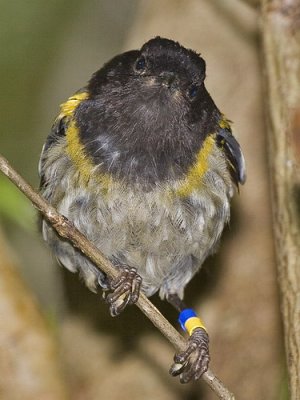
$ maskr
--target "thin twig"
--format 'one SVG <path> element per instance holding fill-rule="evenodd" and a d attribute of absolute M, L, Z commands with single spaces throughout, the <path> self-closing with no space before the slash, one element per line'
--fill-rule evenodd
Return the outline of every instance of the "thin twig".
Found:
<path fill-rule="evenodd" d="M 81 251 L 102 271 L 110 277 L 114 277 L 118 274 L 114 267 L 106 257 L 81 233 L 76 229 L 72 223 L 59 213 L 40 195 L 11 167 L 6 159 L 0 155 L 0 169 L 25 195 L 50 223 L 60 236 L 71 241 L 73 245 Z M 138 300 L 137 305 L 140 309 L 152 322 L 161 332 L 174 346 L 177 351 L 181 351 L 185 349 L 186 345 L 186 341 L 147 298 L 144 294 L 141 293 Z M 234 396 L 214 374 L 210 369 L 202 376 L 203 379 L 220 398 L 224 400 L 234 400 Z"/>

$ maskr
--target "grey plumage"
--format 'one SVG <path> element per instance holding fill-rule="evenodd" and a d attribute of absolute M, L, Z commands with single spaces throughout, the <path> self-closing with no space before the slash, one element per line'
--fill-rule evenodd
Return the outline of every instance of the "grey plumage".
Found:
<path fill-rule="evenodd" d="M 229 200 L 233 192 L 233 186 L 222 151 L 216 146 L 209 158 L 210 166 L 199 189 L 186 199 L 170 195 L 170 190 L 178 187 L 179 181 L 170 182 L 166 185 L 159 186 L 150 191 L 145 191 L 137 184 L 131 187 L 121 183 L 114 183 L 105 196 L 92 177 L 87 188 L 78 185 L 78 172 L 63 150 L 66 144 L 64 138 L 56 144 L 57 150 L 44 155 L 45 180 L 53 183 L 43 190 L 43 194 L 61 213 L 74 222 L 75 226 L 100 248 L 104 254 L 115 262 L 135 267 L 143 279 L 142 290 L 149 296 L 159 290 L 162 297 L 169 293 L 178 293 L 182 298 L 184 288 L 209 254 L 214 250 L 224 226 L 230 216 Z M 50 245 L 59 261 L 71 271 L 80 271 L 90 289 L 96 289 L 99 272 L 89 261 L 68 243 L 62 241 L 45 220 L 43 226 L 43 237 Z M 103 276 L 99 276 L 104 285 Z"/>

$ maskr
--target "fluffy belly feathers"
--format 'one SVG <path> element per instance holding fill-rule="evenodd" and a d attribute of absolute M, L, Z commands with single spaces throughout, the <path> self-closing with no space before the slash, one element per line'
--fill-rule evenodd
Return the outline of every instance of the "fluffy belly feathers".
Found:
<path fill-rule="evenodd" d="M 199 189 L 187 198 L 176 196 L 168 189 L 159 188 L 146 192 L 141 189 L 112 188 L 109 194 L 99 195 L 81 187 L 72 187 L 67 190 L 56 205 L 59 211 L 74 223 L 76 227 L 90 239 L 101 251 L 117 265 L 124 264 L 137 269 L 143 280 L 142 290 L 149 296 L 159 290 L 162 297 L 169 293 L 177 293 L 182 296 L 184 288 L 207 256 L 212 252 L 229 217 L 229 208 L 228 189 L 224 181 L 216 173 L 210 172 Z M 80 270 L 88 286 L 93 289 L 100 273 L 82 254 L 78 259 L 78 252 L 68 243 L 61 241 L 48 225 L 44 222 L 44 237 L 50 244 L 60 262 L 72 271 Z M 100 283 L 104 281 L 100 275 Z"/>

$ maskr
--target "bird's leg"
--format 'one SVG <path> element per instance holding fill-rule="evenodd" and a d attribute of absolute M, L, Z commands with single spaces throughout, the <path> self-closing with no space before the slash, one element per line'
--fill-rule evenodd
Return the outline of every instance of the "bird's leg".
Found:
<path fill-rule="evenodd" d="M 114 317 L 120 314 L 124 310 L 126 306 L 136 303 L 139 297 L 142 279 L 137 273 L 136 268 L 130 268 L 126 266 L 120 266 L 120 273 L 116 278 L 112 279 L 108 279 L 107 285 L 108 287 L 106 290 L 110 292 L 109 294 L 105 291 L 103 296 L 105 300 L 109 305 L 110 314 Z"/>
<path fill-rule="evenodd" d="M 190 381 L 199 379 L 203 373 L 207 371 L 210 358 L 209 353 L 209 337 L 201 320 L 197 317 L 195 312 L 191 309 L 188 309 L 177 294 L 172 294 L 167 297 L 168 302 L 174 306 L 180 313 L 179 321 L 183 329 L 188 332 L 190 336 L 188 340 L 187 347 L 183 352 L 179 353 L 174 356 L 174 363 L 170 369 L 170 373 L 172 376 L 176 376 L 180 375 L 180 379 L 181 383 L 186 383 Z"/>
<path fill-rule="evenodd" d="M 167 299 L 167 300 L 176 310 L 180 312 L 187 308 L 186 304 L 183 302 L 177 294 L 168 294 Z"/>

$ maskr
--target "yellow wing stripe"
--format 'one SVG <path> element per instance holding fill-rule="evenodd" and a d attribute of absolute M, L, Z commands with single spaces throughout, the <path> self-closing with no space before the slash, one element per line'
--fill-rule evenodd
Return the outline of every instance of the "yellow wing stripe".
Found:
<path fill-rule="evenodd" d="M 98 174 L 95 174 L 95 165 L 93 161 L 90 157 L 86 155 L 84 147 L 80 140 L 78 126 L 77 128 L 75 120 L 71 120 L 66 133 L 67 145 L 67 151 L 70 157 L 80 173 L 82 181 L 85 185 L 87 185 L 92 175 L 95 180 L 95 178 L 101 184 L 101 188 L 107 190 L 110 186 L 112 182 L 112 177 L 108 174 L 102 174 L 99 170 Z"/>
<path fill-rule="evenodd" d="M 71 120 L 68 127 L 66 134 L 67 144 L 67 151 L 70 157 L 75 165 L 82 175 L 83 181 L 87 184 L 91 175 L 92 170 L 94 167 L 91 160 L 86 156 L 83 144 L 80 142 L 79 133 L 75 120 Z"/>
<path fill-rule="evenodd" d="M 186 197 L 190 195 L 194 190 L 199 188 L 201 184 L 201 180 L 207 171 L 209 167 L 208 161 L 209 157 L 212 152 L 215 140 L 212 136 L 208 136 L 205 140 L 200 150 L 197 155 L 195 163 L 191 167 L 188 171 L 186 177 L 182 182 L 180 186 L 176 190 L 176 194 L 182 197 Z"/>
<path fill-rule="evenodd" d="M 80 102 L 88 98 L 88 92 L 79 92 L 69 98 L 66 102 L 61 105 L 61 109 L 60 118 L 67 117 L 71 118 L 66 132 L 66 138 L 67 146 L 66 150 L 79 172 L 81 181 L 85 185 L 87 185 L 90 179 L 94 175 L 92 171 L 96 168 L 91 157 L 87 156 L 85 150 L 84 145 L 80 142 L 79 130 L 73 117 L 76 109 Z M 111 177 L 107 174 L 101 174 L 100 171 L 97 177 L 97 181 L 101 184 L 102 188 L 107 190 L 111 183 Z"/>
<path fill-rule="evenodd" d="M 88 92 L 79 92 L 70 97 L 65 103 L 61 104 L 59 118 L 69 117 L 69 122 L 66 134 L 67 147 L 66 150 L 72 160 L 81 174 L 81 178 L 86 185 L 89 180 L 93 166 L 91 161 L 85 154 L 84 147 L 80 141 L 78 129 L 75 122 L 73 118 L 74 112 L 81 101 L 82 101 L 88 98 Z"/>
<path fill-rule="evenodd" d="M 95 166 L 92 159 L 88 156 L 87 156 L 83 145 L 80 140 L 79 130 L 73 117 L 77 106 L 84 100 L 88 99 L 88 93 L 83 91 L 84 92 L 79 92 L 70 97 L 65 103 L 61 104 L 60 114 L 58 118 L 69 117 L 69 122 L 66 134 L 66 139 L 67 145 L 66 150 L 69 156 L 80 173 L 80 179 L 83 184 L 87 185 L 93 173 Z M 107 174 L 99 174 L 97 176 L 97 181 L 101 184 L 102 188 L 107 190 L 111 183 L 111 177 Z"/>

